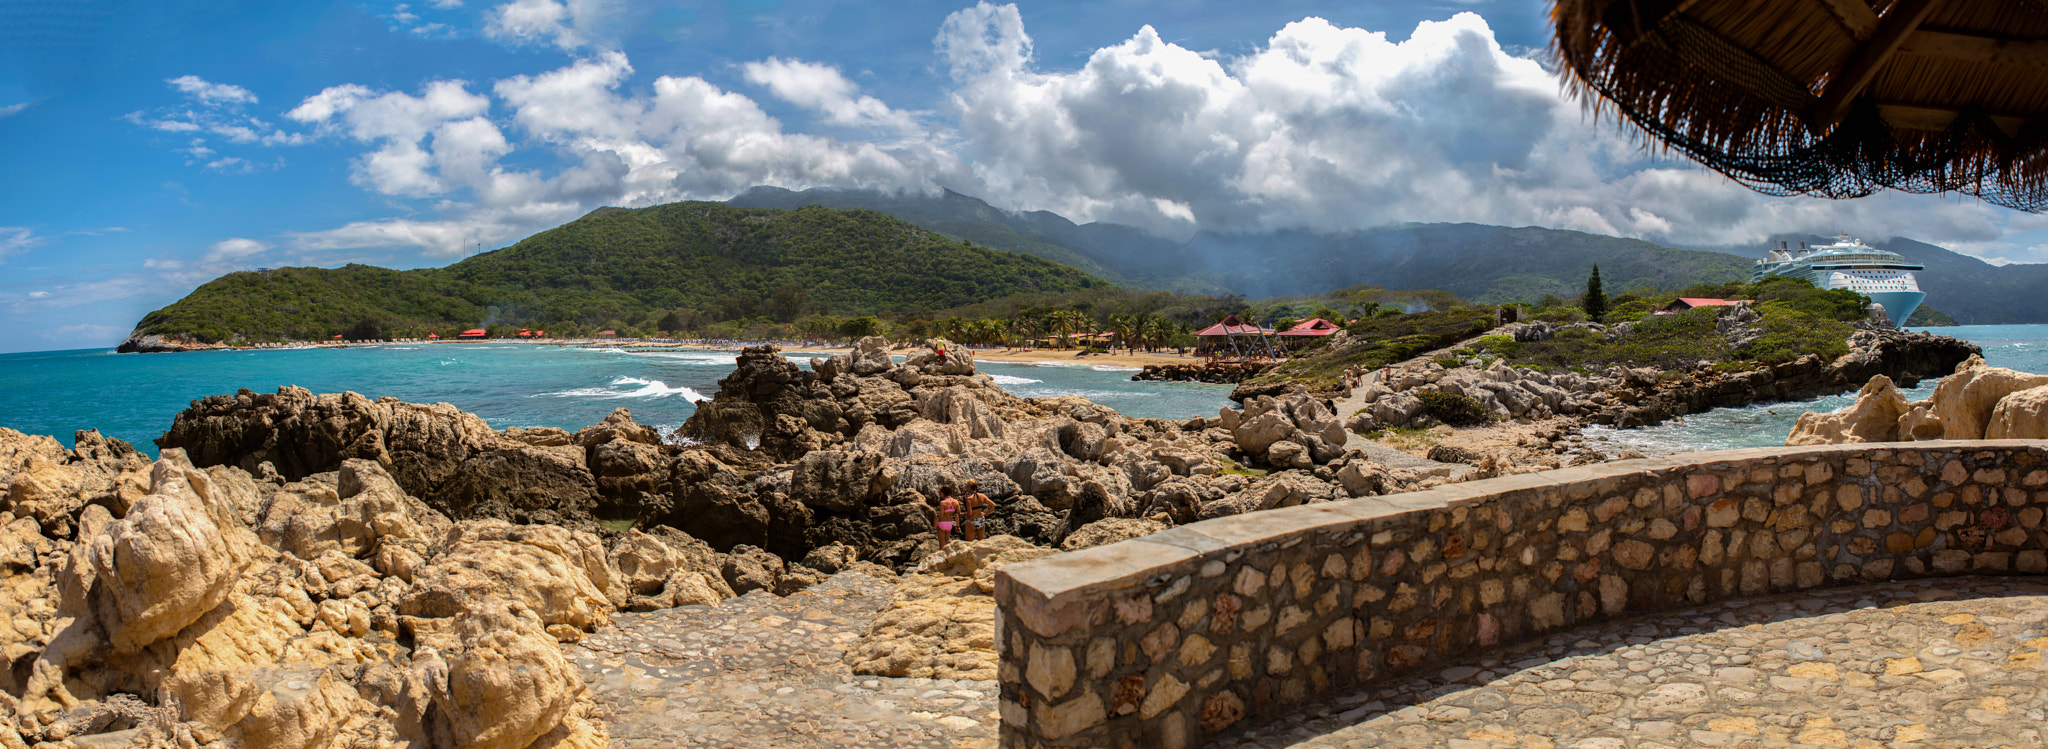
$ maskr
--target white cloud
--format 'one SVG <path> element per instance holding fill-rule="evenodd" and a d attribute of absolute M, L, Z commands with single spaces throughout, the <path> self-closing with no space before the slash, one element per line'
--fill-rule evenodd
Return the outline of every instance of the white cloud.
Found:
<path fill-rule="evenodd" d="M 31 100 L 10 105 L 0 106 L 0 119 L 4 119 L 18 114 L 36 104 L 40 100 Z"/>
<path fill-rule="evenodd" d="M 1078 70 L 1041 70 L 1018 8 L 981 3 L 948 16 L 934 38 L 934 54 L 952 81 L 939 114 L 893 109 L 828 64 L 778 57 L 741 64 L 742 78 L 846 137 L 792 131 L 750 98 L 697 77 L 667 76 L 629 86 L 635 71 L 623 52 L 598 50 L 550 71 L 493 81 L 487 95 L 460 81 L 436 81 L 411 94 L 339 84 L 306 98 L 285 117 L 371 146 L 354 164 L 351 181 L 389 199 L 434 201 L 396 217 L 289 235 L 288 246 L 303 251 L 418 247 L 439 258 L 525 235 L 596 207 L 724 198 L 755 185 L 925 190 L 947 186 L 1009 208 L 1052 210 L 1077 221 L 1115 221 L 1179 236 L 1198 229 L 1343 231 L 1403 221 L 1536 225 L 1638 237 L 1685 246 L 1735 245 L 1782 233 L 1851 230 L 1871 239 L 1898 233 L 1996 256 L 2027 252 L 1998 242 L 2025 221 L 1984 205 L 1893 194 L 1857 201 L 1770 198 L 1700 168 L 1654 160 L 1611 121 L 1592 122 L 1537 61 L 1503 49 L 1484 20 L 1470 12 L 1418 25 L 1404 41 L 1311 17 L 1286 25 L 1260 46 L 1235 55 L 1186 49 L 1144 26 L 1123 42 L 1094 51 Z M 490 35 L 502 41 L 586 50 L 599 7 L 594 0 L 515 0 L 490 9 Z M 512 167 L 532 164 L 532 151 L 553 152 L 558 167 Z"/>
<path fill-rule="evenodd" d="M 431 0 L 430 5 L 435 8 L 440 9 L 455 9 L 463 6 L 463 0 Z"/>
<path fill-rule="evenodd" d="M 42 299 L 50 296 L 50 292 L 38 290 L 38 291 L 30 292 L 27 296 L 31 299 Z"/>
<path fill-rule="evenodd" d="M 44 238 L 35 236 L 32 230 L 26 227 L 20 227 L 0 226 L 0 263 L 4 263 L 9 256 L 25 253 L 30 249 L 46 242 Z"/>
<path fill-rule="evenodd" d="M 264 252 L 270 249 L 270 245 L 251 239 L 235 237 L 215 243 L 205 257 L 207 262 L 230 261 L 241 260 Z"/>
<path fill-rule="evenodd" d="M 553 0 L 516 0 L 497 7 L 486 14 L 485 35 L 491 39 L 513 45 L 541 44 L 552 45 L 565 50 L 573 50 L 586 44 L 583 36 L 577 31 L 570 6 Z"/>
<path fill-rule="evenodd" d="M 742 67 L 747 82 L 767 88 L 776 96 L 792 104 L 820 113 L 824 123 L 840 126 L 884 129 L 906 134 L 915 134 L 920 128 L 911 114 L 897 111 L 872 96 L 860 95 L 858 87 L 832 66 L 772 57 L 765 61 L 745 63 Z"/>
<path fill-rule="evenodd" d="M 236 85 L 210 82 L 195 75 L 188 75 L 166 79 L 166 83 L 195 100 L 206 105 L 228 105 L 257 103 L 257 97 L 247 89 Z"/>

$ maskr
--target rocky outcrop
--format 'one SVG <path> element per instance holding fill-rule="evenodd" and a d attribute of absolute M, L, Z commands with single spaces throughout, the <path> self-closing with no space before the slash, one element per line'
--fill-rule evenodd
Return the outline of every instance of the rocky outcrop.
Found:
<path fill-rule="evenodd" d="M 1927 400 L 1911 402 L 1887 376 L 1873 376 L 1850 405 L 1832 413 L 1802 413 L 1787 439 L 1786 445 L 1805 445 L 1926 440 L 2048 439 L 2048 376 L 1989 366 L 1978 356 L 1971 356 L 1940 382 Z"/>
<path fill-rule="evenodd" d="M 1232 362 L 1212 362 L 1201 364 L 1148 364 L 1142 366 L 1140 372 L 1132 376 L 1132 381 L 1160 381 L 1199 382 L 1215 384 L 1237 384 L 1246 382 L 1270 370 L 1273 365 Z"/>
<path fill-rule="evenodd" d="M 1362 396 L 1370 419 L 1351 419 L 1350 428 L 1359 433 L 1387 427 L 1420 425 L 1430 420 L 1422 402 L 1412 396 L 1417 391 L 1446 392 L 1473 398 L 1500 418 L 1534 422 L 1562 416 L 1622 428 L 1655 425 L 1675 417 L 1721 407 L 1737 407 L 1759 402 L 1794 400 L 1847 391 L 1881 374 L 1910 388 L 1922 378 L 1943 376 L 1979 349 L 1973 344 L 1942 336 L 1873 327 L 1859 330 L 1848 339 L 1850 353 L 1828 362 L 1812 354 L 1794 361 L 1727 372 L 1706 363 L 1686 372 L 1613 366 L 1592 375 L 1569 372 L 1551 374 L 1510 367 L 1500 360 L 1486 368 L 1446 367 L 1433 361 L 1396 368 L 1385 381 L 1363 386 Z M 1720 319 L 1723 335 L 1739 342 L 1754 332 L 1754 312 L 1740 308 Z M 1562 329 L 1539 323 L 1519 323 L 1493 331 L 1525 341 L 1543 340 Z M 1577 324 L 1613 340 L 1628 335 L 1626 327 Z"/>
<path fill-rule="evenodd" d="M 11 697 L 0 701 L 0 746 L 113 745 L 322 748 L 336 746 L 598 746 L 606 740 L 603 727 L 587 719 L 592 703 L 556 644 L 602 622 L 625 591 L 623 578 L 595 538 L 556 526 L 517 526 L 496 520 L 454 522 L 403 490 L 378 462 L 357 459 L 296 481 L 260 480 L 235 467 L 197 468 L 175 447 L 141 468 L 141 494 L 126 502 L 94 501 L 74 507 L 60 524 L 72 537 L 49 534 L 35 518 L 0 509 L 0 602 L 15 618 L 0 644 L 12 664 L 0 684 Z M 0 434 L 0 455 L 32 455 L 6 464 L 0 477 L 10 488 L 49 482 L 85 487 L 102 478 L 104 453 L 127 465 L 126 452 L 83 438 L 77 451 L 58 451 Z"/>

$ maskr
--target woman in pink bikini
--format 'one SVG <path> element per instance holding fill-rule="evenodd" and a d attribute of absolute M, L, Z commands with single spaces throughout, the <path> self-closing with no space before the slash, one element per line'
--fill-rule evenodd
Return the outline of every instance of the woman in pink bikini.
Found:
<path fill-rule="evenodd" d="M 943 549 L 949 542 L 951 532 L 960 519 L 961 511 L 961 502 L 954 497 L 954 487 L 950 484 L 942 484 L 938 488 L 941 497 L 936 518 L 938 544 Z"/>

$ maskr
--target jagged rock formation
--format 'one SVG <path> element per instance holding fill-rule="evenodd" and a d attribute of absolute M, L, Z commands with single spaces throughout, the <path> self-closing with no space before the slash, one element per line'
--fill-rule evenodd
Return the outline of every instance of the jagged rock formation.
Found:
<path fill-rule="evenodd" d="M 1433 362 L 1395 370 L 1388 381 L 1365 386 L 1366 414 L 1346 415 L 1348 429 L 1362 433 L 1385 427 L 1417 425 L 1427 420 L 1424 405 L 1414 392 L 1430 390 L 1472 397 L 1501 418 L 1535 421 L 1564 415 L 1621 428 L 1655 425 L 1677 416 L 1764 401 L 1794 400 L 1841 392 L 1881 374 L 1911 386 L 1922 378 L 1943 376 L 1968 357 L 1982 353 L 1975 344 L 1932 334 L 1873 328 L 1856 331 L 1848 341 L 1851 352 L 1830 362 L 1812 354 L 1793 361 L 1727 373 L 1705 363 L 1689 372 L 1666 372 L 1653 368 L 1610 367 L 1600 374 L 1545 373 L 1509 367 L 1498 361 L 1488 369 L 1449 368 Z M 1555 334 L 1556 328 L 1541 324 L 1521 323 L 1496 330 L 1527 342 Z M 1722 318 L 1733 325 L 1723 335 L 1748 335 L 1740 313 Z M 1611 338 L 1627 334 L 1624 327 L 1581 323 L 1575 327 L 1598 328 Z"/>
<path fill-rule="evenodd" d="M 76 450 L 63 450 L 48 439 L 0 429 L 0 547 L 0 604 L 14 617 L 0 641 L 11 668 L 0 671 L 0 746 L 424 747 L 598 747 L 607 741 L 578 677 L 556 645 L 604 624 L 612 611 L 648 587 L 642 576 L 686 581 L 713 561 L 675 552 L 663 542 L 607 544 L 591 533 L 550 525 L 514 525 L 498 519 L 453 520 L 411 495 L 379 463 L 350 457 L 335 470 L 288 479 L 227 466 L 197 467 L 176 447 L 152 463 L 125 444 L 81 432 Z M 631 558 L 637 578 L 621 573 L 620 560 Z"/>
<path fill-rule="evenodd" d="M 1956 367 L 1953 374 L 1940 382 L 1927 400 L 1910 402 L 1888 376 L 1876 375 L 1859 392 L 1855 402 L 1834 413 L 1802 413 L 1785 444 L 1806 445 L 1927 440 L 2048 439 L 2048 376 L 1989 366 L 1975 354 Z"/>

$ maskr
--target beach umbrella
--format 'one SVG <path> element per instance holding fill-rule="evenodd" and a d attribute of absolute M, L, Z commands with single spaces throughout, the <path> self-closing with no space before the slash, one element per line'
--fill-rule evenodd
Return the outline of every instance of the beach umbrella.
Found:
<path fill-rule="evenodd" d="M 1764 194 L 1858 198 L 1886 188 L 1918 193 L 1960 192 L 1997 205 L 2035 213 L 2048 206 L 2048 46 L 2048 2 L 2025 0 L 1557 0 L 1553 7 L 1554 45 L 1570 89 L 1588 98 L 1595 113 L 1612 113 L 1671 148 Z"/>

